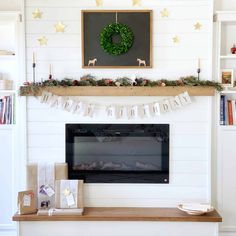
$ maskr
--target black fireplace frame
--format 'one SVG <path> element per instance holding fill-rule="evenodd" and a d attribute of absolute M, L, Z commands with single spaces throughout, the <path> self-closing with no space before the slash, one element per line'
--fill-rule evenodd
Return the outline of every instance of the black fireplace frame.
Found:
<path fill-rule="evenodd" d="M 68 174 L 69 179 L 83 179 L 85 183 L 150 183 L 169 184 L 169 161 L 170 157 L 169 146 L 169 124 L 66 124 L 65 128 L 66 138 L 66 148 L 65 153 L 66 157 L 66 161 L 68 164 Z M 130 125 L 137 126 L 145 128 L 162 129 L 166 132 L 168 132 L 168 141 L 166 145 L 168 146 L 168 158 L 162 158 L 163 170 L 161 171 L 124 171 L 94 170 L 73 170 L 73 156 L 69 153 L 72 153 L 71 141 L 72 135 L 73 130 L 78 129 L 82 126 L 84 127 L 84 125 L 88 125 L 91 127 L 101 126 L 105 126 L 109 127 L 110 125 L 114 126 L 119 125 L 117 126 Z"/>

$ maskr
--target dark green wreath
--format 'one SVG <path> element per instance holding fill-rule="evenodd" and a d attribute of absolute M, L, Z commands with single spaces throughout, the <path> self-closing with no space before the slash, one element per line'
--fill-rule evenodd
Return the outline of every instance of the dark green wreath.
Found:
<path fill-rule="evenodd" d="M 127 52 L 132 46 L 134 38 L 133 32 L 131 30 L 128 26 L 120 23 L 112 23 L 114 24 L 110 24 L 104 28 L 100 34 L 100 44 L 104 51 L 109 54 L 112 55 L 119 55 Z M 120 35 L 121 39 L 122 40 L 118 43 L 114 43 L 112 38 L 116 35 Z"/>

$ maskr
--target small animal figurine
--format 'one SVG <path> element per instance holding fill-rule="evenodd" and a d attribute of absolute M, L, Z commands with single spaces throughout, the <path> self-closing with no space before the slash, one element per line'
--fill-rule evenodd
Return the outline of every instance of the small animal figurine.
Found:
<path fill-rule="evenodd" d="M 91 60 L 89 60 L 88 65 L 89 66 L 95 66 L 95 64 L 97 61 L 97 59 L 95 58 Z"/>
<path fill-rule="evenodd" d="M 146 61 L 144 60 L 140 60 L 142 59 L 137 58 L 137 60 L 139 64 L 139 66 L 143 66 L 141 65 L 146 66 Z"/>

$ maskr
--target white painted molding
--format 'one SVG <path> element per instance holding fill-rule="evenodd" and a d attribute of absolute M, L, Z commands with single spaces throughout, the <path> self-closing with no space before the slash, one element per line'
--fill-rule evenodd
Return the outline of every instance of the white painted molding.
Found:
<path fill-rule="evenodd" d="M 232 21 L 236 21 L 236 11 L 216 11 L 215 18 L 216 21 L 223 21 L 227 22 L 228 20 L 228 22 Z"/>

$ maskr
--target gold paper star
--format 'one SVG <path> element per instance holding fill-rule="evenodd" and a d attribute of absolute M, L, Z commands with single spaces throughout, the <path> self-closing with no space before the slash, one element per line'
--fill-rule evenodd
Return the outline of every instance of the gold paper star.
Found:
<path fill-rule="evenodd" d="M 179 37 L 177 36 L 176 36 L 172 38 L 174 44 L 175 43 L 179 43 L 180 41 Z"/>
<path fill-rule="evenodd" d="M 133 6 L 140 6 L 141 4 L 141 0 L 133 0 Z"/>
<path fill-rule="evenodd" d="M 202 26 L 198 21 L 194 26 L 195 30 L 201 30 Z"/>
<path fill-rule="evenodd" d="M 55 25 L 54 25 L 56 33 L 57 32 L 64 32 L 65 31 L 65 27 L 67 27 L 60 21 Z"/>
<path fill-rule="evenodd" d="M 96 6 L 102 6 L 103 2 L 103 0 L 96 0 Z"/>
<path fill-rule="evenodd" d="M 39 43 L 41 46 L 46 45 L 47 45 L 48 39 L 44 36 L 42 36 L 42 37 L 38 39 Z"/>
<path fill-rule="evenodd" d="M 65 188 L 63 192 L 65 196 L 69 196 L 70 195 L 70 191 L 67 187 L 66 190 Z"/>
<path fill-rule="evenodd" d="M 33 13 L 32 11 L 33 18 L 36 19 L 41 19 L 42 15 L 42 12 L 37 8 Z"/>
<path fill-rule="evenodd" d="M 169 13 L 167 9 L 165 7 L 161 12 L 161 17 L 165 18 L 163 17 L 169 17 Z"/>

